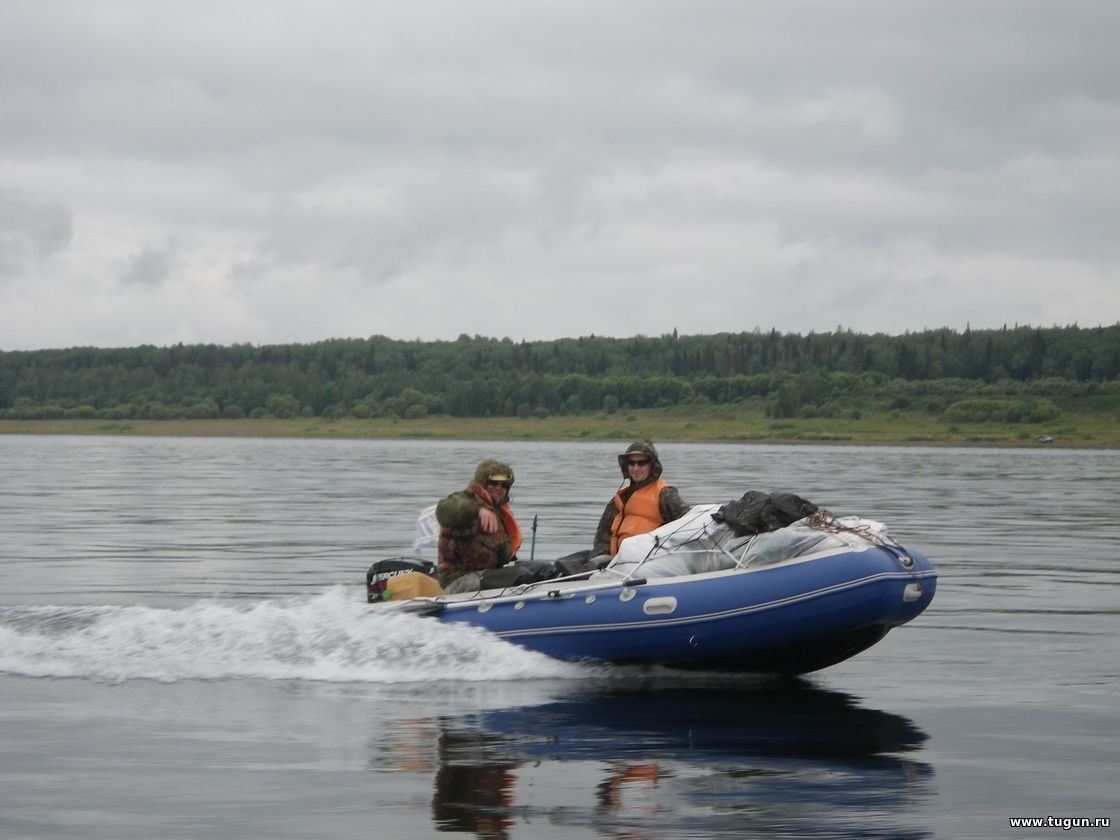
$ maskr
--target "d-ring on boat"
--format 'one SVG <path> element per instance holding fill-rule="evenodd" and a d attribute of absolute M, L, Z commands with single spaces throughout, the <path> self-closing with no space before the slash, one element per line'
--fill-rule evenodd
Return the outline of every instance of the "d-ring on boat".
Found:
<path fill-rule="evenodd" d="M 571 573 L 573 564 L 559 559 L 548 572 L 552 577 L 477 592 L 388 600 L 379 608 L 421 613 L 443 622 L 463 622 L 481 627 L 503 639 L 562 660 L 610 663 L 643 663 L 698 670 L 799 674 L 818 670 L 850 658 L 880 641 L 890 630 L 916 618 L 932 601 L 937 575 L 927 558 L 893 541 L 882 523 L 857 517 L 838 517 L 821 510 L 774 531 L 742 535 L 719 515 L 720 505 L 697 505 L 683 517 L 650 533 L 626 539 L 607 566 Z M 374 564 L 367 575 L 370 601 L 381 600 L 381 590 L 400 582 L 402 573 L 421 576 L 424 561 L 400 559 Z M 541 576 L 540 568 L 527 569 L 524 577 Z"/>

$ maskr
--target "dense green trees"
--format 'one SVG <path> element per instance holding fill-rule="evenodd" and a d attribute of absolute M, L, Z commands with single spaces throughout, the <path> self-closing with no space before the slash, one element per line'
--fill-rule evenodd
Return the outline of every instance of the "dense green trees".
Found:
<path fill-rule="evenodd" d="M 681 405 L 757 403 L 771 416 L 856 416 L 871 407 L 924 412 L 962 421 L 1045 422 L 1066 406 L 1092 404 L 1120 410 L 1120 324 L 1108 327 L 1022 327 L 958 332 L 944 329 L 894 335 L 841 332 L 802 335 L 767 332 L 624 338 L 585 337 L 533 343 L 464 335 L 453 341 L 399 341 L 380 336 L 363 339 L 335 339 L 307 345 L 185 345 L 0 352 L 0 417 L 23 419 L 76 417 L 141 418 L 348 416 L 540 416 Z"/>

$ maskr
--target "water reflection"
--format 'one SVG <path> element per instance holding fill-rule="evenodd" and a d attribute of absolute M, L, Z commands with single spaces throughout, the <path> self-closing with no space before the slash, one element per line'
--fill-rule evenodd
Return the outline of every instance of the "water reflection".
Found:
<path fill-rule="evenodd" d="M 438 743 L 439 768 L 436 774 L 432 806 L 433 819 L 439 831 L 470 832 L 481 838 L 507 838 L 514 824 L 512 812 L 516 802 L 515 790 L 517 779 L 514 771 L 523 763 L 507 750 L 504 737 L 476 731 L 457 731 L 449 728 L 441 732 Z"/>
<path fill-rule="evenodd" d="M 645 838 L 743 836 L 744 831 L 813 837 L 848 835 L 877 838 L 922 838 L 928 833 L 908 820 L 920 800 L 930 795 L 932 768 L 904 755 L 919 749 L 928 737 L 905 717 L 863 707 L 851 695 L 819 689 L 806 681 L 769 682 L 732 687 L 698 684 L 653 685 L 640 680 L 625 687 L 609 686 L 539 705 L 472 712 L 417 725 L 414 734 L 437 727 L 434 751 L 421 747 L 409 761 L 414 767 L 422 754 L 435 761 L 432 819 L 439 832 L 468 832 L 480 838 L 508 838 L 533 825 L 578 828 L 611 838 Z"/>

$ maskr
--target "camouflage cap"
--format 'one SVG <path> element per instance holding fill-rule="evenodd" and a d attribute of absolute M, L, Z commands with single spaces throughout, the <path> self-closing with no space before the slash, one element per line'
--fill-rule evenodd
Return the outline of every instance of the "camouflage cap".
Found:
<path fill-rule="evenodd" d="M 507 481 L 512 485 L 514 481 L 514 473 L 512 469 L 507 463 L 493 459 L 488 459 L 479 463 L 474 474 L 474 481 L 483 484 L 490 480 L 495 481 Z"/>

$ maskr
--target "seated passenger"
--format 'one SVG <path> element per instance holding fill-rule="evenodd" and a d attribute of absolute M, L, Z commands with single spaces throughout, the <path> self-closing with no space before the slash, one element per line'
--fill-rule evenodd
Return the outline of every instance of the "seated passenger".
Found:
<path fill-rule="evenodd" d="M 605 554 L 615 555 L 622 540 L 628 537 L 646 533 L 687 513 L 691 506 L 684 503 L 675 487 L 661 479 L 663 468 L 653 443 L 646 438 L 633 443 L 617 458 L 623 478 L 629 482 L 618 491 L 606 506 L 597 528 L 592 549 L 592 557 Z"/>
<path fill-rule="evenodd" d="M 509 506 L 509 491 L 514 481 L 513 470 L 506 464 L 496 460 L 485 460 L 477 466 L 473 479 L 464 490 L 454 492 L 436 505 L 436 517 L 440 527 L 437 572 L 439 582 L 446 593 L 477 591 L 481 586 L 481 571 L 501 567 L 514 558 L 522 543 L 520 528 Z"/>

